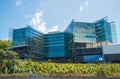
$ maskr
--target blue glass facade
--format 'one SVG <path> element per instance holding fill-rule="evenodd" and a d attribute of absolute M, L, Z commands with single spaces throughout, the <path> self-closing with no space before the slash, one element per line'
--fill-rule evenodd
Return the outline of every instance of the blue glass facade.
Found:
<path fill-rule="evenodd" d="M 43 38 L 43 34 L 37 31 L 29 26 L 26 27 L 18 29 L 14 29 L 13 31 L 12 46 L 13 50 L 16 50 L 18 53 L 19 51 L 20 57 L 24 57 L 22 58 L 27 57 L 33 57 L 31 58 L 38 57 L 39 59 L 39 56 L 43 56 L 44 55 L 43 51 L 44 53 L 44 45 L 43 47 L 44 43 Z"/>
<path fill-rule="evenodd" d="M 97 21 L 92 23 L 82 22 L 74 22 L 74 20 L 72 20 L 72 21 L 69 25 L 67 29 L 65 31 L 65 43 L 67 48 L 68 46 L 66 45 L 70 44 L 71 41 L 73 41 L 73 42 L 78 44 L 79 43 L 79 45 L 77 45 L 77 47 L 86 48 L 98 47 L 103 45 L 107 45 L 113 43 L 113 41 L 117 41 L 115 37 L 117 37 L 115 31 L 114 33 L 115 29 L 115 26 L 113 22 L 109 23 L 107 20 L 107 17 L 103 18 Z M 76 45 L 75 46 L 76 48 Z"/>
<path fill-rule="evenodd" d="M 96 42 L 95 29 L 95 24 L 93 23 L 88 23 L 78 22 L 74 22 L 74 42 L 78 42 L 89 43 L 95 43 Z"/>
<path fill-rule="evenodd" d="M 71 51 L 72 51 L 73 43 L 74 40 L 73 39 L 74 36 L 73 35 L 74 24 L 74 20 L 73 19 L 67 28 L 64 33 L 65 33 L 65 54 L 67 58 L 71 58 L 74 57 L 70 55 L 73 55 Z"/>
<path fill-rule="evenodd" d="M 44 43 L 45 41 L 44 45 L 46 56 L 46 57 L 50 58 L 59 57 L 64 57 L 65 55 L 65 53 L 64 49 L 65 51 L 64 38 L 64 33 L 62 32 L 59 32 L 55 33 L 49 33 L 44 36 Z"/>
<path fill-rule="evenodd" d="M 117 35 L 115 22 L 113 21 L 114 22 L 110 22 L 111 30 L 112 42 L 114 43 L 118 43 Z"/>
<path fill-rule="evenodd" d="M 109 43 L 112 43 L 112 41 L 111 28 L 110 23 L 107 21 L 107 17 L 104 18 L 99 20 L 95 22 L 95 26 L 96 38 L 98 44 L 99 42 L 99 46 L 111 44 Z"/>
<path fill-rule="evenodd" d="M 28 40 L 26 36 L 26 29 L 28 28 L 22 28 L 20 29 L 14 29 L 13 32 L 13 37 L 12 42 L 13 40 L 12 44 L 13 48 L 15 46 L 25 45 L 28 45 Z"/>
<path fill-rule="evenodd" d="M 103 18 L 97 21 L 92 23 L 82 22 L 74 22 L 76 21 L 72 20 L 68 27 L 65 31 L 65 49 L 67 57 L 74 58 L 74 61 L 76 61 L 75 59 L 77 58 L 78 61 L 78 58 L 82 58 L 80 59 L 87 62 L 93 62 L 98 61 L 97 57 L 98 58 L 102 56 L 101 47 L 101 46 L 105 45 L 109 45 L 109 44 L 113 43 L 113 37 L 115 42 L 115 37 L 111 35 L 115 34 L 115 32 L 111 32 L 115 30 L 116 29 L 112 29 L 115 28 L 113 23 L 109 23 L 107 20 L 107 17 L 104 18 Z M 100 49 L 100 51 L 95 50 L 97 49 Z M 90 55 L 91 54 L 93 55 Z"/>
<path fill-rule="evenodd" d="M 66 48 L 69 47 L 70 43 L 73 44 L 74 41 L 74 43 L 78 43 L 81 45 L 75 45 L 76 48 L 76 46 L 79 47 L 84 48 L 82 47 L 88 48 L 93 47 L 93 43 L 96 43 L 96 39 L 95 28 L 95 24 L 93 23 L 77 22 L 73 22 L 75 21 L 73 19 L 72 21 L 69 25 L 67 29 L 65 31 L 65 40 Z"/>
<path fill-rule="evenodd" d="M 95 24 L 93 23 L 77 22 L 74 22 L 74 20 L 72 20 L 68 27 L 65 31 L 65 44 L 66 50 L 65 48 L 66 54 L 67 55 L 69 56 L 67 57 L 72 57 L 74 56 L 70 56 L 74 54 L 72 52 L 76 50 L 72 50 L 74 49 L 72 48 L 76 49 L 75 48 L 79 49 L 80 48 L 92 48 L 94 43 L 96 43 L 96 39 L 95 28 Z"/>

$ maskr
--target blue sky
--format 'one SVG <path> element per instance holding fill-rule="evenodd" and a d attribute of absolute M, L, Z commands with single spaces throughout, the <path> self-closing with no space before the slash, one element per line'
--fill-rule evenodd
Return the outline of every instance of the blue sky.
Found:
<path fill-rule="evenodd" d="M 25 27 L 27 23 L 28 24 L 32 25 L 34 28 L 43 32 L 55 31 L 57 30 L 62 31 L 66 30 L 65 29 L 73 18 L 75 19 L 75 21 L 89 22 L 93 22 L 97 20 L 106 16 L 108 16 L 109 21 L 115 21 L 116 23 L 117 32 L 119 41 L 120 43 L 120 0 L 0 0 L 0 39 L 8 39 L 8 32 L 10 28 L 16 28 Z"/>

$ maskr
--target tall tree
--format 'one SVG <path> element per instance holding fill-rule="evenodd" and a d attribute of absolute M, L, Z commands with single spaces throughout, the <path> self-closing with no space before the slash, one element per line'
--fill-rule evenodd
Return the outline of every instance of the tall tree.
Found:
<path fill-rule="evenodd" d="M 7 40 L 0 40 L 0 49 L 4 49 L 4 50 L 8 48 L 8 45 L 11 43 Z"/>

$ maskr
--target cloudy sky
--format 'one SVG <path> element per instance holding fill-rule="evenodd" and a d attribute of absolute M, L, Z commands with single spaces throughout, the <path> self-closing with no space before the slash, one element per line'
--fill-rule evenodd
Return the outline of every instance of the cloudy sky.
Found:
<path fill-rule="evenodd" d="M 0 39 L 8 39 L 8 32 L 10 28 L 19 28 L 24 27 L 28 24 L 33 26 L 36 29 L 44 33 L 50 32 L 53 31 L 64 31 L 70 22 L 74 17 L 75 21 L 88 22 L 93 22 L 97 20 L 106 16 L 108 16 L 109 21 L 115 21 L 116 23 L 117 32 L 119 41 L 120 43 L 120 0 L 0 0 Z"/>

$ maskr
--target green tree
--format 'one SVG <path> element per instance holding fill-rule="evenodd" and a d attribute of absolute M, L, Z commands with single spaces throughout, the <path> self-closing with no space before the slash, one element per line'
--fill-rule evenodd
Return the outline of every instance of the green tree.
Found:
<path fill-rule="evenodd" d="M 16 63 L 16 59 L 20 58 L 19 57 L 17 53 L 13 51 L 0 49 L 0 72 L 5 73 L 6 72 L 6 68 L 8 73 L 13 73 L 15 71 L 14 68 Z"/>
<path fill-rule="evenodd" d="M 3 50 L 7 49 L 10 44 L 11 46 L 11 42 L 7 40 L 0 40 L 0 49 L 4 49 Z"/>
<path fill-rule="evenodd" d="M 19 58 L 18 54 L 15 52 L 10 50 L 6 50 L 0 49 L 0 60 L 4 60 L 17 59 Z"/>
<path fill-rule="evenodd" d="M 13 51 L 0 49 L 0 67 L 2 65 L 4 60 L 12 60 L 20 58 L 19 57 L 17 53 Z"/>

